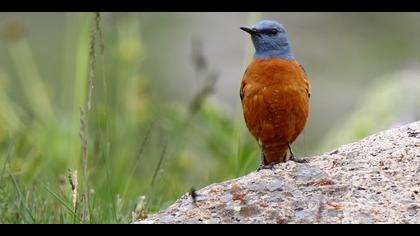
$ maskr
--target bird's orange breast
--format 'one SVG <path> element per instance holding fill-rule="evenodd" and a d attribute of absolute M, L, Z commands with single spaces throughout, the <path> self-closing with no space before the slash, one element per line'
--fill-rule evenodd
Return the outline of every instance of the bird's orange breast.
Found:
<path fill-rule="evenodd" d="M 295 61 L 284 60 L 277 58 L 272 58 L 268 59 L 256 59 L 251 62 L 244 75 L 241 85 L 241 96 L 245 121 L 251 133 L 264 148 L 267 163 L 284 161 L 285 152 L 287 152 L 287 143 L 293 143 L 304 128 L 308 115 L 309 105 L 310 85 L 305 73 L 300 65 Z"/>

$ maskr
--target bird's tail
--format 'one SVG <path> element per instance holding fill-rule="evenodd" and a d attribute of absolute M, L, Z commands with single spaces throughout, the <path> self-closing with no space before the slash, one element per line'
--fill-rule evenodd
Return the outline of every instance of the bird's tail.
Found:
<path fill-rule="evenodd" d="M 264 163 L 265 165 L 279 163 L 287 161 L 287 152 L 288 148 L 287 143 L 274 143 L 270 144 L 267 144 L 263 145 Z"/>

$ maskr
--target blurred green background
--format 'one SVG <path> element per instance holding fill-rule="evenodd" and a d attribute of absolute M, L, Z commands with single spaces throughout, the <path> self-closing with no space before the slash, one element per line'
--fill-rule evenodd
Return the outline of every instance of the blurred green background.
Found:
<path fill-rule="evenodd" d="M 307 127 L 294 146 L 296 154 L 301 157 L 322 153 L 380 130 L 396 126 L 420 119 L 420 62 L 420 13 L 100 13 L 0 13 L 0 223 L 128 223 L 164 208 L 193 187 L 197 189 L 213 183 L 244 175 L 256 169 L 258 165 L 258 146 L 247 131 L 243 119 L 239 96 L 239 87 L 243 72 L 251 59 L 253 49 L 248 35 L 239 30 L 240 26 L 252 24 L 263 18 L 278 20 L 287 27 L 297 60 L 305 67 L 312 84 L 310 115 Z"/>

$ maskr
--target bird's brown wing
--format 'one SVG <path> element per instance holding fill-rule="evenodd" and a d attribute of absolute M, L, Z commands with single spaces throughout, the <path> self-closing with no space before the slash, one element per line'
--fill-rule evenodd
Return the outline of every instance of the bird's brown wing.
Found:
<path fill-rule="evenodd" d="M 246 80 L 244 79 L 241 81 L 240 92 L 240 97 L 242 104 L 243 102 L 244 95 L 245 91 L 244 88 L 246 84 Z M 248 69 L 246 69 L 244 73 L 243 79 L 244 78 L 245 78 L 245 74 L 246 75 Z"/>
<path fill-rule="evenodd" d="M 299 66 L 302 70 L 303 74 L 303 77 L 305 81 L 305 88 L 307 92 L 309 99 L 311 95 L 311 90 L 310 85 L 306 71 L 302 65 L 300 63 Z"/>
<path fill-rule="evenodd" d="M 242 104 L 243 102 L 244 94 L 245 90 L 244 92 L 245 82 L 243 81 L 241 82 L 240 93 L 240 97 Z"/>

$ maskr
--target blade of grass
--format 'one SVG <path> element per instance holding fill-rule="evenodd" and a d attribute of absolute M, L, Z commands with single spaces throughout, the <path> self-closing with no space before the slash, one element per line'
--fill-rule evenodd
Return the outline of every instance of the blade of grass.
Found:
<path fill-rule="evenodd" d="M 2 182 L 4 173 L 5 173 L 6 167 L 10 160 L 12 152 L 12 149 L 14 144 L 15 143 L 11 142 L 8 147 L 6 156 L 3 166 L 2 170 L 0 174 L 0 183 Z"/>
<path fill-rule="evenodd" d="M 97 129 L 96 135 L 98 140 L 105 140 L 99 144 L 102 151 L 102 157 L 104 162 L 106 175 L 107 183 L 111 183 L 112 178 L 110 165 L 108 159 L 111 145 L 109 137 L 109 132 L 108 111 L 109 107 L 108 100 L 108 89 L 105 66 L 105 47 L 104 40 L 102 32 L 101 23 L 101 13 L 95 11 L 94 25 L 91 31 L 90 52 L 89 56 L 90 60 L 89 77 L 90 85 L 89 90 L 88 109 L 91 105 L 91 99 L 95 97 L 93 97 L 93 87 L 91 87 L 94 83 L 93 79 L 96 77 L 95 69 L 96 67 L 96 41 L 99 40 L 99 44 L 101 59 L 101 64 L 103 88 L 104 110 L 104 115 L 103 124 L 98 122 L 96 127 Z M 116 223 L 118 219 L 117 215 L 116 201 L 112 188 L 111 184 L 107 184 L 106 186 L 111 202 L 112 214 L 114 219 Z M 96 120 L 100 121 L 99 117 L 96 111 Z M 93 208 L 92 206 L 90 211 L 91 212 Z"/>
<path fill-rule="evenodd" d="M 15 189 L 18 194 L 20 204 L 22 204 L 25 210 L 30 217 L 31 219 L 31 223 L 35 223 L 35 219 L 32 214 L 31 211 L 24 200 L 23 195 L 19 186 L 17 182 L 15 177 L 9 169 L 8 172 L 8 173 L 12 181 L 13 185 Z"/>
<path fill-rule="evenodd" d="M 159 161 L 154 172 L 150 186 L 153 186 L 155 182 L 158 172 L 160 169 L 166 153 L 167 148 L 167 144 L 166 141 L 163 147 Z"/>
<path fill-rule="evenodd" d="M 109 196 L 111 200 L 111 205 L 113 213 L 114 220 L 117 221 L 118 216 L 117 218 L 116 202 L 116 198 L 114 197 L 114 193 L 112 192 L 111 185 L 109 184 L 107 186 L 107 191 L 108 189 Z M 109 163 L 108 161 L 105 161 L 105 167 L 107 183 L 111 183 L 111 173 Z M 109 154 L 110 145 L 107 145 L 107 151 Z M 106 158 L 105 160 L 107 160 Z"/>
<path fill-rule="evenodd" d="M 83 211 L 83 215 L 85 216 L 89 214 L 86 214 L 89 208 L 87 208 L 89 203 L 88 201 L 87 194 L 89 194 L 88 179 L 88 172 L 87 168 L 88 164 L 88 145 L 87 122 L 86 113 L 84 109 L 80 108 L 80 133 L 79 133 L 81 144 L 80 164 L 82 171 L 82 175 L 81 180 L 84 191 L 85 198 L 84 198 L 86 202 L 82 205 L 84 206 Z"/>
<path fill-rule="evenodd" d="M 98 16 L 95 12 L 90 32 L 89 51 L 88 59 L 89 63 L 88 72 L 88 89 L 86 109 L 81 109 L 81 126 L 80 130 L 81 132 L 82 148 L 83 152 L 81 156 L 82 160 L 83 176 L 82 180 L 83 180 L 84 189 L 85 201 L 84 215 L 88 215 L 90 220 L 92 218 L 91 216 L 90 197 L 88 169 L 88 161 L 89 157 L 88 146 L 89 129 L 88 126 L 90 122 L 89 116 L 92 110 L 92 103 L 94 103 L 94 107 L 96 107 L 96 101 L 95 103 L 94 93 L 96 73 L 96 41 L 98 21 Z M 98 114 L 96 111 L 94 114 L 98 120 Z"/>
<path fill-rule="evenodd" d="M 139 167 L 139 165 L 141 158 L 143 152 L 147 142 L 148 142 L 150 135 L 151 132 L 153 128 L 155 120 L 149 126 L 149 127 L 145 134 L 137 155 L 134 166 L 129 176 L 129 177 L 128 181 L 126 185 L 122 196 L 125 197 L 129 187 L 130 186 L 133 179 L 134 175 Z"/>
<path fill-rule="evenodd" d="M 96 72 L 95 74 L 96 64 L 96 42 L 97 34 L 99 23 L 100 17 L 99 13 L 95 13 L 95 21 L 92 26 L 91 29 L 90 35 L 89 50 L 89 65 L 88 84 L 89 82 L 88 89 L 88 93 L 87 110 L 88 112 L 92 109 L 92 105 L 93 93 L 95 84 Z"/>
<path fill-rule="evenodd" d="M 94 13 L 94 18 L 90 33 L 89 52 L 89 58 L 88 81 L 88 98 L 86 106 L 85 126 L 85 142 L 87 147 L 88 137 L 87 133 L 90 130 L 87 128 L 89 121 L 89 113 L 94 112 L 91 116 L 96 116 L 96 120 L 99 121 L 99 115 L 96 109 L 97 105 L 96 98 L 94 95 L 96 75 L 96 48 L 97 34 L 100 33 L 102 38 L 102 33 L 100 26 L 101 17 L 99 12 Z M 83 155 L 83 177 L 85 189 L 86 203 L 89 219 L 93 218 L 90 204 L 90 192 L 88 184 L 88 153 L 85 149 L 85 153 Z M 97 123 L 97 129 L 95 135 L 96 140 L 101 140 L 101 130 L 99 126 L 101 124 Z M 104 47 L 103 43 L 103 39 L 100 38 L 100 49 L 102 56 Z"/>
<path fill-rule="evenodd" d="M 79 222 L 85 223 L 85 221 L 77 215 L 69 205 L 56 194 L 48 188 L 48 187 L 44 185 L 45 190 L 49 193 L 65 207 Z"/>
<path fill-rule="evenodd" d="M 149 207 L 151 197 L 153 193 L 154 189 L 155 182 L 157 177 L 157 175 L 161 167 L 163 161 L 165 157 L 167 148 L 167 142 L 165 142 L 161 153 L 160 158 L 153 175 L 149 188 L 149 190 L 146 196 L 147 196 L 146 201 L 145 208 L 147 212 Z"/>
<path fill-rule="evenodd" d="M 70 46 L 75 51 L 72 55 L 72 59 L 74 63 L 70 64 L 74 67 L 69 70 L 72 72 L 71 77 L 72 85 L 70 86 L 72 89 L 72 101 L 69 100 L 72 112 L 71 116 L 72 128 L 72 134 L 73 138 L 69 140 L 68 151 L 70 160 L 74 160 L 73 165 L 78 166 L 77 161 L 80 156 L 80 140 L 77 136 L 80 127 L 80 109 L 86 102 L 87 83 L 89 50 L 89 33 L 90 19 L 88 18 L 86 13 L 69 13 L 69 20 L 76 29 L 74 44 Z"/>

